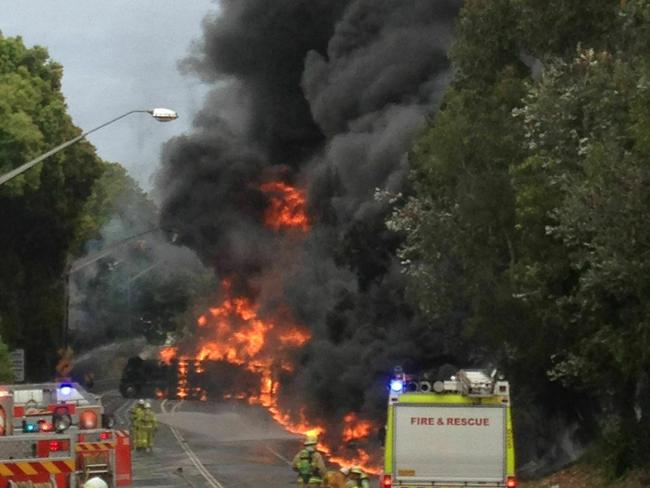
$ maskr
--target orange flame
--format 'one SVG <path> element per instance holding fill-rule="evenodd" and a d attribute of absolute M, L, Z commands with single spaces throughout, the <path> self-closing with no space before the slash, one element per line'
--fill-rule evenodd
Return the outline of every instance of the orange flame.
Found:
<path fill-rule="evenodd" d="M 309 335 L 303 331 L 296 329 L 291 329 L 285 332 L 284 332 L 279 335 L 279 340 L 282 344 L 294 346 L 298 347 L 302 346 L 309 341 L 310 337 Z"/>
<path fill-rule="evenodd" d="M 223 394 L 223 399 L 246 400 L 251 404 L 263 406 L 268 410 L 273 419 L 291 433 L 321 437 L 318 449 L 329 456 L 330 461 L 345 467 L 361 464 L 367 472 L 375 474 L 380 470 L 370 466 L 370 455 L 360 447 L 354 447 L 355 453 L 350 459 L 334 455 L 335 449 L 325 444 L 323 438 L 338 438 L 345 443 L 368 440 L 373 428 L 372 422 L 360 419 L 356 413 L 349 413 L 343 418 L 341 432 L 329 432 L 321 425 L 315 425 L 309 420 L 304 408 L 297 412 L 283 411 L 279 404 L 280 384 L 278 380 L 279 375 L 291 373 L 296 369 L 290 359 L 290 352 L 307 344 L 311 337 L 309 332 L 293 323 L 281 313 L 271 320 L 261 316 L 255 303 L 249 298 L 232 296 L 231 280 L 223 280 L 221 289 L 224 297 L 219 306 L 209 308 L 206 312 L 197 318 L 197 333 L 199 344 L 191 356 L 179 355 L 176 348 L 165 348 L 160 352 L 161 359 L 169 363 L 174 359 L 178 360 L 176 396 L 181 399 L 190 398 L 206 400 L 208 392 L 191 384 L 197 375 L 204 373 L 204 360 L 225 361 L 259 376 L 258 394 L 252 395 L 244 391 L 230 391 Z M 273 230 L 296 229 L 306 232 L 310 226 L 306 208 L 306 198 L 304 192 L 283 182 L 269 182 L 260 186 L 260 190 L 269 196 L 269 206 L 264 215 L 264 223 Z"/>
<path fill-rule="evenodd" d="M 170 363 L 172 359 L 176 357 L 177 352 L 176 348 L 172 347 L 165 347 L 161 349 L 159 353 L 160 359 L 166 363 Z"/>
<path fill-rule="evenodd" d="M 289 414 L 282 412 L 275 404 L 267 408 L 274 420 L 284 427 L 289 432 L 306 436 L 315 436 L 321 438 L 327 434 L 327 430 L 321 426 L 314 426 L 307 421 L 304 409 L 299 412 L 299 421 L 294 421 Z M 362 466 L 365 472 L 376 475 L 381 473 L 381 469 L 372 463 L 370 454 L 362 448 L 355 448 L 355 454 L 350 457 L 346 457 L 334 455 L 334 450 L 323 442 L 319 442 L 317 449 L 327 455 L 330 462 L 337 464 L 343 467 L 350 467 L 354 465 Z M 367 439 L 371 432 L 373 424 L 369 421 L 360 421 L 354 413 L 350 413 L 344 417 L 344 425 L 342 438 L 344 442 Z"/>
<path fill-rule="evenodd" d="M 309 231 L 309 223 L 306 211 L 306 198 L 302 191 L 283 182 L 270 182 L 261 185 L 260 189 L 265 193 L 271 194 L 270 199 L 270 204 L 265 214 L 265 224 L 276 231 L 283 229 L 292 228 L 300 229 L 304 231 Z"/>
<path fill-rule="evenodd" d="M 344 427 L 342 435 L 343 442 L 348 442 L 368 438 L 371 433 L 373 425 L 370 421 L 359 420 L 355 413 L 349 413 L 344 418 Z"/>
<path fill-rule="evenodd" d="M 255 306 L 247 298 L 227 298 L 220 307 L 211 308 L 208 315 L 202 315 L 197 322 L 200 327 L 204 328 L 212 326 L 208 333 L 209 339 L 203 342 L 197 354 L 197 359 L 225 360 L 233 364 L 242 365 L 257 357 L 265 346 L 268 333 L 276 326 L 271 322 L 266 322 L 258 318 Z"/>
<path fill-rule="evenodd" d="M 340 432 L 329 432 L 323 425 L 315 425 L 309 420 L 304 408 L 297 412 L 284 411 L 279 404 L 280 384 L 278 380 L 279 373 L 292 373 L 295 368 L 290 359 L 290 351 L 304 346 L 310 339 L 310 333 L 294 323 L 288 317 L 269 319 L 260 316 L 257 306 L 250 298 L 232 296 L 230 282 L 226 280 L 222 284 L 223 299 L 219 306 L 213 307 L 197 319 L 197 334 L 200 339 L 192 358 L 182 355 L 178 360 L 177 398 L 207 399 L 207 392 L 192 385 L 191 377 L 204 372 L 204 360 L 225 361 L 253 373 L 259 377 L 258 393 L 253 395 L 240 391 L 231 391 L 223 395 L 224 399 L 245 400 L 250 404 L 263 406 L 268 410 L 273 419 L 291 433 L 306 435 L 313 434 L 321 439 L 318 448 L 329 457 L 330 461 L 342 466 L 361 465 L 369 473 L 378 473 L 379 469 L 371 465 L 371 457 L 364 449 L 349 444 L 345 451 L 353 449 L 354 454 L 349 457 L 335 456 L 335 449 L 322 441 L 326 438 L 340 438 L 344 444 L 367 441 L 373 430 L 373 422 L 359 418 L 357 413 L 350 413 L 344 416 Z M 175 348 L 164 348 L 159 355 L 168 362 L 179 355 Z"/>
<path fill-rule="evenodd" d="M 178 377 L 177 390 L 176 394 L 179 399 L 185 399 L 188 395 L 189 390 L 188 383 L 188 367 L 187 360 L 181 359 L 178 363 Z"/>

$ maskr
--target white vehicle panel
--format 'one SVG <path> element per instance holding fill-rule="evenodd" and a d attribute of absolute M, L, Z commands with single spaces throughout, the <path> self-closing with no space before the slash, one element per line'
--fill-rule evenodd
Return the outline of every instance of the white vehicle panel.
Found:
<path fill-rule="evenodd" d="M 396 404 L 395 408 L 394 427 L 394 460 L 393 473 L 398 481 L 415 483 L 422 482 L 501 482 L 505 479 L 506 459 L 506 409 L 499 406 L 418 405 L 408 404 Z"/>
<path fill-rule="evenodd" d="M 30 401 L 37 402 L 35 403 L 39 404 L 43 402 L 43 393 L 41 389 L 37 390 L 17 390 L 13 392 L 14 400 L 14 404 L 25 404 Z"/>

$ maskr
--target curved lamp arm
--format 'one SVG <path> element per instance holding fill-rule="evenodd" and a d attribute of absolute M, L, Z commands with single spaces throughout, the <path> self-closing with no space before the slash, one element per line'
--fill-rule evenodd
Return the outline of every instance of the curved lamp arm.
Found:
<path fill-rule="evenodd" d="M 0 185 L 1 185 L 19 175 L 45 159 L 62 150 L 74 144 L 84 138 L 88 135 L 113 123 L 125 117 L 134 113 L 148 113 L 158 120 L 162 122 L 170 121 L 176 119 L 178 116 L 176 112 L 169 109 L 157 108 L 152 110 L 132 110 L 121 115 L 92 129 L 87 131 L 76 137 L 54 148 L 32 160 L 8 172 L 0 177 Z"/>

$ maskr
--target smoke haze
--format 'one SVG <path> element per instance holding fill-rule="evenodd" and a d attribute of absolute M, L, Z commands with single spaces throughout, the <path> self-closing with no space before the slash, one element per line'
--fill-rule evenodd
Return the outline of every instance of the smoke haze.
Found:
<path fill-rule="evenodd" d="M 182 63 L 184 69 L 215 85 L 190 134 L 172 140 L 166 145 L 156 187 L 162 199 L 162 227 L 176 229 L 181 243 L 195 250 L 205 265 L 212 267 L 220 279 L 228 278 L 259 303 L 261 310 L 288 305 L 296 321 L 310 329 L 312 338 L 297 360 L 297 368 L 281 389 L 282 406 L 307 405 L 307 418 L 335 421 L 351 409 L 373 417 L 385 404 L 385 379 L 394 365 L 408 359 L 431 366 L 441 362 L 431 350 L 443 350 L 442 338 L 417 323 L 404 300 L 404 285 L 394 252 L 400 240 L 383 226 L 388 207 L 374 198 L 375 190 L 404 191 L 408 167 L 407 150 L 428 116 L 434 111 L 451 76 L 447 59 L 454 21 L 462 2 L 458 0 L 273 0 L 223 1 L 220 15 L 204 21 L 204 36 L 193 55 Z M 311 228 L 307 234 L 269 229 L 263 223 L 270 196 L 259 189 L 262 183 L 281 180 L 306 190 Z"/>

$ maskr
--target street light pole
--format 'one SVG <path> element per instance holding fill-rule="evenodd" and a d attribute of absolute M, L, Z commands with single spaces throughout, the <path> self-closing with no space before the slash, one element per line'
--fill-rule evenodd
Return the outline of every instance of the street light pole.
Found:
<path fill-rule="evenodd" d="M 0 177 L 0 185 L 1 185 L 26 171 L 40 162 L 58 152 L 74 144 L 83 139 L 90 134 L 134 113 L 148 113 L 153 116 L 156 120 L 163 122 L 174 120 L 179 117 L 174 110 L 160 108 L 149 110 L 132 110 L 123 114 L 88 131 L 58 146 L 30 161 L 8 172 Z"/>

